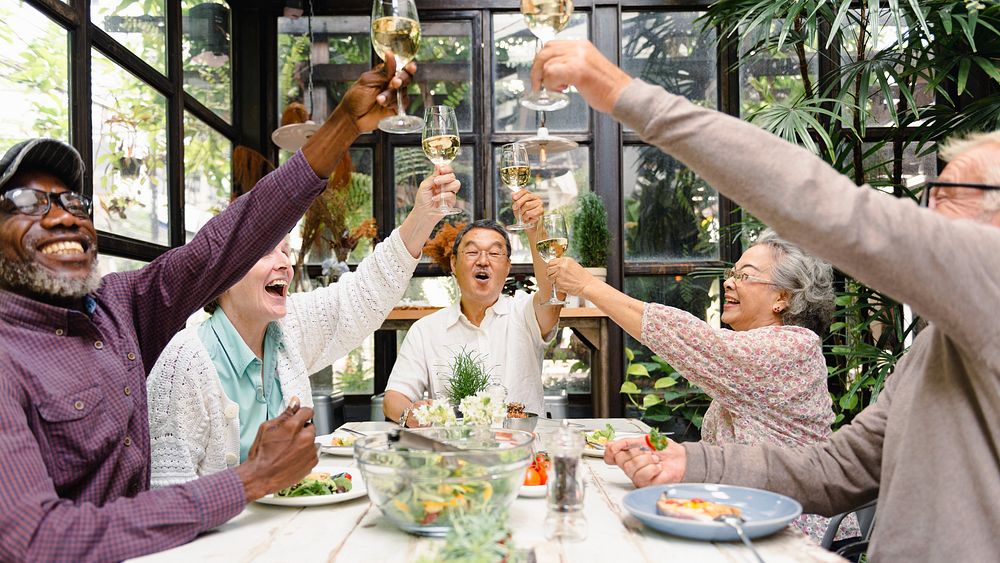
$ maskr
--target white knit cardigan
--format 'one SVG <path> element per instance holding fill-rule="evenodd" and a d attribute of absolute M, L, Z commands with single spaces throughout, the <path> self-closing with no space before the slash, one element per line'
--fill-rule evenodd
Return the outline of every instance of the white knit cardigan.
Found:
<path fill-rule="evenodd" d="M 156 488 L 181 483 L 238 465 L 240 449 L 239 405 L 228 398 L 223 390 L 214 365 L 194 326 L 182 330 L 166 346 L 147 379 L 152 465 L 151 485 Z M 342 275 L 337 283 L 308 292 L 293 294 L 288 298 L 287 316 L 279 321 L 283 333 L 277 359 L 277 374 L 285 401 L 296 395 L 306 407 L 312 405 L 309 375 L 345 355 L 378 328 L 405 292 L 418 260 L 412 257 L 396 229 L 387 241 L 377 245 L 372 254 L 361 262 L 356 272 Z"/>

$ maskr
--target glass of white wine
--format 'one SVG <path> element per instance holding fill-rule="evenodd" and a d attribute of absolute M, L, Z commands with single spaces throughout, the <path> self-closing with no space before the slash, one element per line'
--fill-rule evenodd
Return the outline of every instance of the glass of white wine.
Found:
<path fill-rule="evenodd" d="M 402 69 L 415 57 L 419 47 L 421 30 L 414 0 L 374 0 L 372 14 L 371 39 L 377 55 L 384 60 L 386 50 L 391 51 L 395 57 L 397 69 Z M 379 122 L 379 129 L 391 133 L 415 133 L 421 130 L 422 122 L 418 117 L 407 115 L 403 103 L 402 88 L 397 93 L 397 115 L 385 118 Z"/>
<path fill-rule="evenodd" d="M 457 119 L 454 108 L 442 105 L 426 107 L 422 127 L 422 148 L 428 159 L 436 166 L 449 164 L 458 156 L 460 149 L 460 139 Z M 442 196 L 438 211 L 445 215 L 450 215 L 464 213 L 460 208 L 448 206 Z"/>
<path fill-rule="evenodd" d="M 535 243 L 541 259 L 547 263 L 554 259 L 562 257 L 568 246 L 568 232 L 564 216 L 560 214 L 545 214 L 542 219 L 542 229 L 539 235 L 539 240 Z M 556 286 L 553 282 L 550 300 L 545 303 L 551 305 L 566 305 L 565 301 L 559 300 L 556 293 Z"/>
<path fill-rule="evenodd" d="M 521 0 L 521 12 L 525 19 L 529 30 L 535 35 L 542 44 L 552 39 L 568 25 L 573 12 L 573 0 Z M 567 95 L 557 92 L 549 92 L 543 87 L 537 92 L 530 92 L 519 100 L 521 105 L 529 109 L 537 111 L 552 111 L 564 108 L 570 103 Z"/>
<path fill-rule="evenodd" d="M 514 193 L 526 187 L 530 179 L 530 167 L 526 147 L 520 143 L 504 144 L 501 148 L 499 167 L 499 172 L 502 183 Z M 532 226 L 523 222 L 521 213 L 517 213 L 517 222 L 506 226 L 507 230 L 513 232 L 522 231 L 526 228 Z"/>

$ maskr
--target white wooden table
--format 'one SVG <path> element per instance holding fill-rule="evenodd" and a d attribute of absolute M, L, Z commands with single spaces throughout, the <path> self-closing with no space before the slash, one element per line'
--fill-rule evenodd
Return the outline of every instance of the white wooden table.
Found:
<path fill-rule="evenodd" d="M 396 529 L 367 498 L 308 508 L 277 507 L 252 503 L 236 518 L 190 543 L 161 553 L 134 560 L 146 563 L 173 562 L 348 562 L 412 561 L 435 550 L 440 540 L 409 535 Z M 586 485 L 585 512 L 588 522 L 588 538 L 578 543 L 547 542 L 542 534 L 547 505 L 544 498 L 517 498 L 510 508 L 510 522 L 516 546 L 534 549 L 538 563 L 577 562 L 650 562 L 678 561 L 754 563 L 753 555 L 741 543 L 703 542 L 680 539 L 645 528 L 624 510 L 620 500 L 635 487 L 618 468 L 605 465 L 600 458 L 585 457 Z M 813 544 L 798 530 L 790 528 L 754 543 L 767 563 L 838 562 L 843 560 Z M 580 419 L 572 421 L 589 429 L 602 427 L 609 421 L 619 431 L 645 431 L 645 424 L 629 419 Z M 354 459 L 322 456 L 321 464 L 355 467 Z"/>

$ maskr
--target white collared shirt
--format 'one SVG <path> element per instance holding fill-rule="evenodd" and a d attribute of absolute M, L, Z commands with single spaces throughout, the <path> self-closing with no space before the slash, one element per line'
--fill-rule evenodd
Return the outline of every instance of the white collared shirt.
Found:
<path fill-rule="evenodd" d="M 424 391 L 428 391 L 431 398 L 440 398 L 452 359 L 463 348 L 483 354 L 487 369 L 491 369 L 495 380 L 505 386 L 508 392 L 507 401 L 523 402 L 528 412 L 543 413 L 542 360 L 546 346 L 558 332 L 558 325 L 543 339 L 534 310 L 532 296 L 518 291 L 513 298 L 502 294 L 494 305 L 487 309 L 484 318 L 479 327 L 472 324 L 461 311 L 459 302 L 416 321 L 409 330 L 401 346 L 386 389 L 399 392 L 413 401 L 421 399 Z"/>

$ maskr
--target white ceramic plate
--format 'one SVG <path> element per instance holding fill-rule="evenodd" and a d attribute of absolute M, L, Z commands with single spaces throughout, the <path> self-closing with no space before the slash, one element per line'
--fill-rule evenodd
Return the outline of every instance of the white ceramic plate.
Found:
<path fill-rule="evenodd" d="M 367 490 L 358 468 L 334 467 L 319 467 L 315 469 L 334 474 L 346 472 L 351 474 L 353 485 L 351 491 L 343 493 L 315 496 L 291 497 L 280 497 L 270 494 L 257 500 L 258 503 L 283 506 L 305 507 L 339 503 L 359 498 L 367 495 Z"/>
<path fill-rule="evenodd" d="M 522 485 L 517 496 L 529 498 L 533 498 L 546 497 L 547 485 L 535 485 L 531 486 L 527 485 Z"/>
<path fill-rule="evenodd" d="M 594 457 L 604 457 L 604 448 L 593 445 L 587 442 L 583 451 L 583 455 Z M 645 435 L 641 433 L 631 432 L 616 432 L 615 440 L 626 438 L 641 437 Z M 589 431 L 588 434 L 593 431 Z"/>
<path fill-rule="evenodd" d="M 355 454 L 353 445 L 349 446 L 330 446 L 331 441 L 334 437 L 345 438 L 352 438 L 359 439 L 363 438 L 346 432 L 336 431 L 332 433 L 315 437 L 315 441 L 320 444 L 319 452 L 326 454 L 351 457 Z"/>

